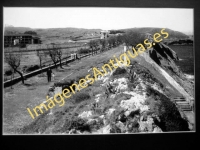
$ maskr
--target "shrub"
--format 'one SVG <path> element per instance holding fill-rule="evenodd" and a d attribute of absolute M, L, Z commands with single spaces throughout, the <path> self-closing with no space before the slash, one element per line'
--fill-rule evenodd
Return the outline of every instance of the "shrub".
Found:
<path fill-rule="evenodd" d="M 125 68 L 121 68 L 119 67 L 114 71 L 113 76 L 126 73 L 126 69 Z"/>
<path fill-rule="evenodd" d="M 85 131 L 90 131 L 90 128 L 88 124 L 87 125 L 85 120 L 78 117 L 74 117 L 71 121 L 71 126 L 70 127 L 71 129 L 75 128 L 76 130 Z"/>
<path fill-rule="evenodd" d="M 106 90 L 102 89 L 102 87 L 94 87 L 93 89 L 92 87 L 93 96 L 97 95 L 98 94 L 106 92 L 104 91 Z"/>
<path fill-rule="evenodd" d="M 73 96 L 74 101 L 77 103 L 79 103 L 85 100 L 90 99 L 90 97 L 89 93 L 80 91 L 80 92 L 75 93 Z"/>
<path fill-rule="evenodd" d="M 149 86 L 148 85 L 147 91 L 148 95 L 149 95 L 153 98 L 155 103 L 153 105 L 151 101 L 151 104 L 150 104 L 152 108 L 151 108 L 160 119 L 161 120 L 160 122 L 156 121 L 155 122 L 156 125 L 160 127 L 163 131 L 189 131 L 188 124 L 186 120 L 182 118 L 179 111 L 173 102 L 168 98 L 166 96 L 161 93 L 160 93 Z"/>
<path fill-rule="evenodd" d="M 8 76 L 12 75 L 12 70 L 6 70 L 5 73 L 6 76 Z"/>
<path fill-rule="evenodd" d="M 40 68 L 38 65 L 32 65 L 26 69 L 26 72 L 29 72 L 34 71 Z"/>
<path fill-rule="evenodd" d="M 19 44 L 20 48 L 26 48 L 26 44 L 20 44 L 20 46 Z"/>
<path fill-rule="evenodd" d="M 86 54 L 91 52 L 91 50 L 89 49 L 84 49 L 82 48 L 78 50 L 77 53 L 80 54 Z"/>
<path fill-rule="evenodd" d="M 49 111 L 47 111 L 37 117 L 34 121 L 27 125 L 26 125 L 21 128 L 19 128 L 19 132 L 25 134 L 23 133 L 29 134 L 41 132 L 41 133 L 45 132 L 45 131 L 52 123 L 52 122 L 48 120 L 47 113 L 48 115 Z"/>

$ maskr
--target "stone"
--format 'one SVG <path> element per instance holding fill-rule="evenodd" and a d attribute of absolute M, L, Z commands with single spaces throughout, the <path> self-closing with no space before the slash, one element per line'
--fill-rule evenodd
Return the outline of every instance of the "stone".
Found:
<path fill-rule="evenodd" d="M 153 131 L 153 133 L 159 133 L 163 132 L 159 127 L 155 127 Z"/>
<path fill-rule="evenodd" d="M 122 133 L 125 133 L 126 132 L 126 128 L 124 124 L 120 121 L 119 120 L 116 124 L 116 126 L 120 129 Z"/>
<path fill-rule="evenodd" d="M 82 113 L 78 115 L 78 117 L 83 118 L 90 118 L 88 117 L 92 116 L 92 111 L 86 111 L 82 112 Z"/>

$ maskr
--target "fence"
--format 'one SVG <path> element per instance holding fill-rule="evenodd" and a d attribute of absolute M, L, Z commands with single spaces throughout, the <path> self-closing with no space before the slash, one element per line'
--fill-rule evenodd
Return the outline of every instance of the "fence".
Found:
<path fill-rule="evenodd" d="M 47 71 L 47 70 L 49 67 L 49 66 L 46 67 L 41 68 L 43 69 L 39 69 L 23 75 L 25 79 L 26 78 L 29 78 L 36 75 L 41 73 Z M 15 84 L 20 81 L 21 81 L 21 77 L 19 77 L 21 76 L 17 77 L 11 80 L 8 80 L 4 82 L 4 88 L 7 87 L 8 87 Z M 71 59 L 72 58 L 69 56 L 65 58 L 64 58 L 61 63 L 63 64 L 72 62 L 76 60 L 77 59 Z M 86 57 L 90 56 L 91 54 L 92 56 L 92 52 L 87 54 L 86 54 L 79 57 L 80 59 Z M 55 66 L 53 63 L 52 65 L 50 65 L 50 68 L 54 68 Z M 97 49 L 97 53 L 102 51 L 98 50 Z M 57 63 L 56 66 L 57 66 L 61 64 Z M 67 59 L 67 60 L 63 60 L 65 59 Z M 66 58 L 71 58 L 69 59 Z M 93 53 L 94 55 L 94 52 Z"/>

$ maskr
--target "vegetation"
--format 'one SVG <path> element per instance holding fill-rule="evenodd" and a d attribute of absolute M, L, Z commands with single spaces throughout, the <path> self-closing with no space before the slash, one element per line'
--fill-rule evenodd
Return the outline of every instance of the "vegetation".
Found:
<path fill-rule="evenodd" d="M 193 45 L 193 40 L 187 39 L 183 40 L 181 40 L 173 41 L 166 44 L 170 45 L 174 45 L 185 44 L 189 44 Z"/>
<path fill-rule="evenodd" d="M 76 92 L 76 94 L 74 94 L 72 98 L 73 98 L 73 100 L 77 103 L 79 103 L 86 100 L 90 99 L 90 94 L 88 92 L 84 91 L 83 93 L 82 89 L 80 92 Z"/>
<path fill-rule="evenodd" d="M 188 125 L 187 121 L 182 118 L 177 108 L 173 102 L 168 98 L 166 96 L 155 90 L 149 86 L 148 85 L 147 90 L 148 95 L 151 95 L 154 100 L 150 102 L 152 107 L 151 106 L 151 111 L 154 111 L 156 115 L 160 118 L 161 121 L 159 121 L 155 118 L 154 123 L 162 129 L 162 131 L 189 131 Z M 153 103 L 155 104 L 152 104 Z"/>
<path fill-rule="evenodd" d="M 38 34 L 34 31 L 25 31 L 24 34 L 36 35 Z"/>
<path fill-rule="evenodd" d="M 9 64 L 8 65 L 15 71 L 13 72 L 17 72 L 21 77 L 22 82 L 24 85 L 24 80 L 23 73 L 19 70 L 21 59 L 21 54 L 19 53 L 20 54 L 16 54 L 9 52 L 11 53 L 6 53 L 5 56 L 5 62 Z"/>
<path fill-rule="evenodd" d="M 32 65 L 29 67 L 27 67 L 26 72 L 31 72 L 36 70 L 40 68 L 38 65 Z"/>
<path fill-rule="evenodd" d="M 79 54 L 86 54 L 91 52 L 91 50 L 89 49 L 81 48 L 76 52 Z"/>
<path fill-rule="evenodd" d="M 49 55 L 54 64 L 54 65 L 57 70 L 57 63 L 59 62 L 58 51 L 57 47 L 54 43 L 50 45 L 52 45 L 52 49 L 51 47 L 49 47 L 47 52 L 45 53 L 48 55 Z"/>
<path fill-rule="evenodd" d="M 39 59 L 40 70 L 41 69 L 42 71 L 42 62 L 45 58 L 46 57 L 46 53 L 43 52 L 45 51 L 41 51 L 37 50 L 37 55 Z"/>
<path fill-rule="evenodd" d="M 124 33 L 126 33 L 124 31 L 120 30 L 108 30 L 110 31 L 110 35 L 111 34 Z"/>

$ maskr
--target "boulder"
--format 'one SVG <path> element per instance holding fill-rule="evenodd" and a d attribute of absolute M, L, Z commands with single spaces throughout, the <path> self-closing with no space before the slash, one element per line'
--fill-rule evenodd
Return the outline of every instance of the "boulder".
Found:
<path fill-rule="evenodd" d="M 126 132 L 126 128 L 124 124 L 120 121 L 119 120 L 116 124 L 116 125 L 121 131 L 121 133 L 125 133 Z"/>
<path fill-rule="evenodd" d="M 83 112 L 77 116 L 83 119 L 84 118 L 88 119 L 91 115 L 92 117 L 92 111 L 85 111 Z"/>
<path fill-rule="evenodd" d="M 153 133 L 159 133 L 163 132 L 159 127 L 155 127 L 153 131 Z"/>

